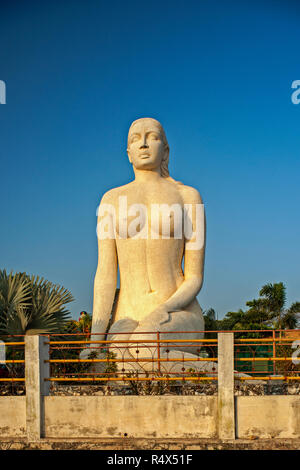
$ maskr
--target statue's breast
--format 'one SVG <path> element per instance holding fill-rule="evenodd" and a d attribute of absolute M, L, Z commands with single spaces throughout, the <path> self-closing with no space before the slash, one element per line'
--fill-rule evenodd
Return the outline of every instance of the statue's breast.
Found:
<path fill-rule="evenodd" d="M 116 211 L 115 224 L 115 229 L 116 235 L 120 238 L 150 238 L 155 239 L 164 238 L 162 239 L 175 238 L 179 239 L 183 238 L 183 209 L 180 203 L 167 204 L 167 203 L 134 203 L 126 206 L 121 204 Z"/>
<path fill-rule="evenodd" d="M 183 236 L 183 210 L 180 204 L 174 204 L 170 205 L 165 203 L 161 204 L 153 204 L 151 208 L 149 219 L 150 230 L 152 238 L 161 238 L 165 239 L 172 238 L 177 238 L 181 239 Z"/>
<path fill-rule="evenodd" d="M 123 239 L 132 238 L 149 238 L 154 239 L 183 238 L 183 227 L 184 215 L 182 198 L 179 192 L 173 185 L 167 184 L 163 184 L 159 186 L 146 186 L 138 185 L 134 186 L 129 190 L 118 197 L 115 207 L 115 230 L 116 236 Z"/>

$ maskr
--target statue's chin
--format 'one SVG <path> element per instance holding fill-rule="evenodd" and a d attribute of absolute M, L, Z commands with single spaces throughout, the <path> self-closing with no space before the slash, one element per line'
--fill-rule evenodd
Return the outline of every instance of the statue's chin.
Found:
<path fill-rule="evenodd" d="M 143 160 L 145 161 L 141 162 L 137 165 L 135 165 L 135 169 L 140 170 L 146 170 L 153 171 L 160 167 L 156 165 L 150 162 L 151 161 Z"/>

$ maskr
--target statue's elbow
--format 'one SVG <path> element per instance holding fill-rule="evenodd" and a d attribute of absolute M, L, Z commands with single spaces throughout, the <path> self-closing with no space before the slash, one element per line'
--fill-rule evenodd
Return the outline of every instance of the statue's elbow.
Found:
<path fill-rule="evenodd" d="M 202 278 L 198 280 L 197 289 L 197 294 L 195 295 L 198 295 L 202 288 L 203 282 L 203 278 Z"/>
<path fill-rule="evenodd" d="M 191 280 L 193 287 L 193 289 L 196 297 L 198 295 L 202 287 L 203 283 L 203 276 L 194 276 Z"/>

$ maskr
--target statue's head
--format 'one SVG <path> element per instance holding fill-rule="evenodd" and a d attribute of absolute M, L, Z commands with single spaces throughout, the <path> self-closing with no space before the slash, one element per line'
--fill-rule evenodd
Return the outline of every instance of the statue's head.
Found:
<path fill-rule="evenodd" d="M 132 123 L 129 130 L 128 137 L 127 151 L 129 160 L 136 169 L 152 170 L 158 168 L 159 168 L 162 177 L 168 177 L 169 175 L 168 167 L 169 155 L 169 147 L 162 125 L 157 120 L 150 118 L 140 118 Z"/>

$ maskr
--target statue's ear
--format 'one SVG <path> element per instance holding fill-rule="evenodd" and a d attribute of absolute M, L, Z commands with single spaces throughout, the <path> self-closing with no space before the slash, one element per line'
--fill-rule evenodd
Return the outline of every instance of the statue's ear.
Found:
<path fill-rule="evenodd" d="M 166 145 L 164 147 L 164 153 L 163 160 L 164 160 L 168 161 L 169 157 L 169 147 L 170 146 Z"/>
<path fill-rule="evenodd" d="M 127 147 L 127 152 L 128 158 L 130 163 L 132 163 L 132 160 L 130 156 L 129 150 Z"/>

